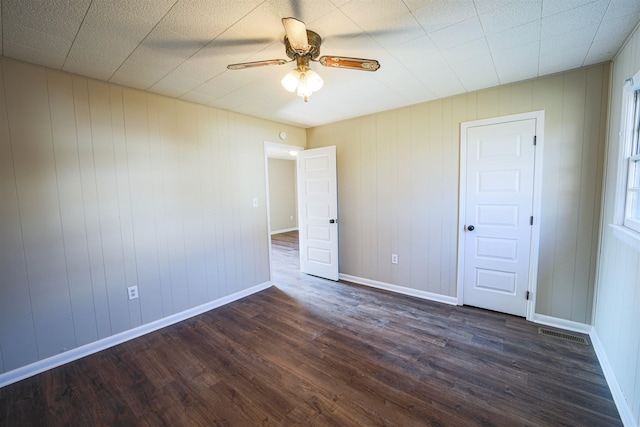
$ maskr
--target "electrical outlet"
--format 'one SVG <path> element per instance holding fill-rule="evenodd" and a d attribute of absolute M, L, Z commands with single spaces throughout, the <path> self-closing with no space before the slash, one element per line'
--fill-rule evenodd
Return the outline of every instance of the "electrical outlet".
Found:
<path fill-rule="evenodd" d="M 136 286 L 132 286 L 127 288 L 128 292 L 128 296 L 129 300 L 137 299 L 139 295 L 138 294 L 138 287 Z"/>
<path fill-rule="evenodd" d="M 392 264 L 398 264 L 398 255 L 396 254 L 392 254 L 391 256 L 391 260 Z"/>

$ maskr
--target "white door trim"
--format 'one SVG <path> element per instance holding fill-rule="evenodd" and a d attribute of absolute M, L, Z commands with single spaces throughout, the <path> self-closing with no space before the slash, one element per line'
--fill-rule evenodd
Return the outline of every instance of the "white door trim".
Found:
<path fill-rule="evenodd" d="M 542 167 L 544 140 L 544 120 L 545 114 L 544 110 L 531 112 L 492 118 L 461 123 L 460 145 L 459 202 L 457 268 L 457 305 L 463 305 L 463 296 L 465 240 L 464 235 L 466 204 L 465 195 L 467 178 L 466 174 L 467 164 L 466 152 L 468 128 L 530 119 L 536 119 L 536 148 L 534 158 L 533 221 L 530 252 L 528 287 L 530 297 L 527 303 L 527 309 L 526 320 L 534 321 L 536 296 L 539 252 L 542 184 Z"/>

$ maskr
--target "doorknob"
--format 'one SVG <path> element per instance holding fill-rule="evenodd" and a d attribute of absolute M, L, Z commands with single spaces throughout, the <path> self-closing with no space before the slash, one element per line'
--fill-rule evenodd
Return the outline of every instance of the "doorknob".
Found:
<path fill-rule="evenodd" d="M 331 224 L 337 223 L 337 220 L 335 219 L 330 219 L 329 222 Z"/>
<path fill-rule="evenodd" d="M 469 225 L 467 228 L 468 231 L 472 231 L 476 228 L 472 225 Z"/>

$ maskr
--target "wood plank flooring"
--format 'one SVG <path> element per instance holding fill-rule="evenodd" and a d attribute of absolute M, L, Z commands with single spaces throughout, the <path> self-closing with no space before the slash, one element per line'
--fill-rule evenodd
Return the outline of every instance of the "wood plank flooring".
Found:
<path fill-rule="evenodd" d="M 520 318 L 467 307 L 455 307 L 394 294 L 348 283 L 324 281 L 298 272 L 297 233 L 273 235 L 274 286 L 262 292 L 175 325 L 0 389 L 0 426 L 130 426 L 279 426 L 283 425 L 332 426 L 615 426 L 622 425 L 592 347 L 538 334 L 537 326 Z"/>

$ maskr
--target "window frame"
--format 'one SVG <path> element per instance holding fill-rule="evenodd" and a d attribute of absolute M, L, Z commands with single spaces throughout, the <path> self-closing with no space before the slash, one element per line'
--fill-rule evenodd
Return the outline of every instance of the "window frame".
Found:
<path fill-rule="evenodd" d="M 631 174 L 633 172 L 632 163 L 640 162 L 640 70 L 631 78 L 626 80 L 623 89 L 619 146 L 618 181 L 614 219 L 614 224 L 610 224 L 617 237 L 633 247 L 640 253 L 640 218 L 631 217 L 630 193 L 637 190 L 630 190 Z M 637 192 L 636 203 L 640 203 L 640 192 Z"/>
<path fill-rule="evenodd" d="M 638 211 L 637 203 L 640 203 L 640 187 L 631 187 L 631 182 L 640 180 L 636 177 L 633 179 L 632 173 L 638 173 L 638 169 L 633 167 L 635 162 L 640 164 L 640 154 L 633 154 L 625 157 L 626 162 L 626 179 L 624 209 L 623 226 L 624 226 L 640 234 L 640 217 L 634 217 L 631 213 L 634 209 Z M 635 193 L 635 199 L 631 202 L 632 193 Z M 640 93 L 638 93 L 638 97 L 640 97 Z"/>

